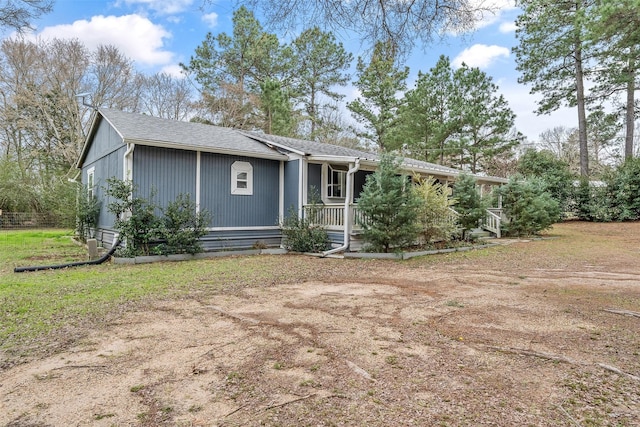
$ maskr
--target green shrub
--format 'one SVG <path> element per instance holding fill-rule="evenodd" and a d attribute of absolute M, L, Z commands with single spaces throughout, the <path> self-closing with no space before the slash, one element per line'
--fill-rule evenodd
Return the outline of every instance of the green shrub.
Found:
<path fill-rule="evenodd" d="M 418 213 L 418 220 L 421 228 L 421 232 L 424 242 L 427 243 L 434 241 L 447 241 L 451 240 L 458 227 L 457 220 L 451 220 L 451 206 L 456 202 L 448 196 L 448 188 L 444 185 L 439 183 L 432 177 L 422 178 L 418 176 L 414 180 L 417 184 L 413 187 L 421 201 Z"/>
<path fill-rule="evenodd" d="M 160 230 L 162 226 L 160 219 L 155 214 L 157 207 L 152 201 L 153 193 L 151 199 L 135 196 L 136 188 L 130 181 L 124 181 L 114 178 L 107 179 L 108 186 L 105 190 L 106 194 L 114 199 L 107 207 L 108 211 L 115 215 L 114 227 L 120 234 L 120 239 L 125 242 L 125 248 L 118 253 L 122 256 L 131 257 L 150 254 L 151 243 L 158 240 L 161 236 Z"/>
<path fill-rule="evenodd" d="M 562 214 L 571 211 L 571 203 L 573 198 L 574 188 L 573 184 L 575 177 L 567 163 L 555 157 L 553 153 L 547 150 L 537 151 L 533 149 L 529 149 L 519 158 L 517 168 L 518 172 L 526 179 L 539 178 L 544 183 L 546 190 L 559 204 Z"/>
<path fill-rule="evenodd" d="M 640 219 L 640 158 L 633 158 L 627 160 L 618 168 L 610 179 L 609 186 L 612 199 L 612 204 L 616 209 L 616 220 L 621 221 Z"/>
<path fill-rule="evenodd" d="M 200 238 L 207 234 L 206 227 L 210 221 L 211 217 L 208 211 L 203 211 L 197 212 L 195 202 L 191 200 L 189 195 L 180 194 L 176 199 L 168 204 L 167 208 L 163 210 L 164 216 L 159 232 L 159 238 L 165 241 L 154 248 L 154 253 L 165 254 L 170 254 L 185 253 L 194 254 L 202 252 L 203 250 Z"/>
<path fill-rule="evenodd" d="M 418 223 L 418 213 L 422 202 L 416 191 L 412 190 L 407 176 L 400 173 L 399 162 L 393 155 L 383 154 L 376 172 L 367 176 L 365 185 L 358 201 L 358 208 L 364 214 L 359 222 L 363 229 L 363 240 L 369 245 L 371 250 L 389 252 L 390 248 L 400 249 L 414 244 L 420 232 L 420 227 Z"/>
<path fill-rule="evenodd" d="M 459 213 L 458 222 L 465 232 L 465 237 L 469 238 L 467 231 L 478 227 L 480 220 L 486 216 L 487 203 L 480 195 L 476 187 L 476 179 L 469 174 L 463 173 L 456 180 L 453 187 L 453 195 L 456 201 L 454 209 Z"/>
<path fill-rule="evenodd" d="M 282 231 L 284 237 L 283 244 L 286 249 L 297 252 L 321 252 L 329 248 L 329 238 L 326 230 L 321 225 L 316 225 L 308 218 L 299 216 L 295 209 L 291 209 L 288 216 L 284 219 L 281 225 Z"/>
<path fill-rule="evenodd" d="M 591 183 L 586 179 L 581 179 L 578 186 L 574 187 L 574 204 L 573 211 L 578 219 L 586 221 L 607 222 L 617 220 L 618 210 L 613 204 L 613 198 L 610 192 L 612 187 L 608 185 L 595 185 Z"/>
<path fill-rule="evenodd" d="M 545 191 L 546 187 L 545 183 L 538 179 L 524 180 L 520 177 L 512 177 L 509 182 L 498 190 L 503 198 L 503 211 L 509 220 L 507 223 L 503 223 L 503 227 L 506 234 L 517 236 L 532 235 L 548 228 L 553 224 L 561 219 L 561 214 L 559 204 L 549 193 Z"/>

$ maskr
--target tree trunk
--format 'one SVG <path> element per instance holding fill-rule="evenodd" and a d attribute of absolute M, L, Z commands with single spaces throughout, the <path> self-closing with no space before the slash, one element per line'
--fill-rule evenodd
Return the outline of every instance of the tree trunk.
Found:
<path fill-rule="evenodd" d="M 625 145 L 624 156 L 625 160 L 633 157 L 634 134 L 635 124 L 635 70 L 633 67 L 633 60 L 629 59 L 629 72 L 627 86 L 627 97 L 625 117 L 626 126 Z"/>
<path fill-rule="evenodd" d="M 589 177 L 588 158 L 587 129 L 587 124 L 585 102 L 584 73 L 582 65 L 582 44 L 579 37 L 576 39 L 575 50 L 576 89 L 576 98 L 578 113 L 578 129 L 579 137 L 580 159 L 580 173 L 582 177 Z"/>

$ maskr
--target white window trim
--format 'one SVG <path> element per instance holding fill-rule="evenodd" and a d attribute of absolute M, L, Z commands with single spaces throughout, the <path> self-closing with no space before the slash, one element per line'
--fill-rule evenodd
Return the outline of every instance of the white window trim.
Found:
<path fill-rule="evenodd" d="M 95 167 L 90 167 L 92 168 L 87 169 L 87 197 L 89 201 L 93 196 L 95 196 L 95 185 L 96 187 L 95 178 Z"/>
<path fill-rule="evenodd" d="M 328 165 L 326 190 L 327 192 L 327 198 L 332 199 L 337 199 L 344 200 L 346 196 L 346 177 L 348 170 L 348 168 L 343 169 L 342 167 L 338 166 Z M 333 171 L 340 172 L 343 176 L 342 182 L 333 183 Z M 333 189 L 336 185 L 340 185 L 342 191 L 340 196 L 333 195 Z"/>
<path fill-rule="evenodd" d="M 237 161 L 232 164 L 231 169 L 231 195 L 253 195 L 253 169 L 252 165 L 248 162 L 241 161 Z M 246 187 L 239 187 L 237 183 L 245 181 L 238 179 L 238 175 L 241 173 L 246 173 Z"/>

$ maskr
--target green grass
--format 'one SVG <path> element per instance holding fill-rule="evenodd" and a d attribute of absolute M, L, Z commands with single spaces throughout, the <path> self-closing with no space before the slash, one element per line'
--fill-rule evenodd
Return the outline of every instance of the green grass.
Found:
<path fill-rule="evenodd" d="M 284 275 L 277 262 L 266 257 L 246 257 L 174 263 L 163 263 L 139 265 L 116 265 L 108 263 L 96 266 L 85 266 L 66 269 L 19 273 L 12 272 L 15 266 L 49 265 L 63 262 L 85 260 L 87 250 L 71 241 L 69 232 L 61 231 L 27 232 L 13 231 L 0 233 L 0 352 L 13 359 L 41 351 L 44 345 L 64 345 L 64 341 L 76 339 L 72 332 L 117 316 L 122 310 L 149 299 L 157 299 L 218 292 L 226 287 L 268 282 Z"/>

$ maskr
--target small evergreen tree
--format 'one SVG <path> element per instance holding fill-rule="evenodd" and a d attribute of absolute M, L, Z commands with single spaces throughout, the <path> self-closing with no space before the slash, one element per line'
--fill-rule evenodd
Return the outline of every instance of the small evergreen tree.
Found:
<path fill-rule="evenodd" d="M 617 220 L 621 221 L 630 220 L 636 220 L 640 219 L 640 158 L 630 158 L 625 161 L 617 170 L 613 176 L 609 185 L 613 200 L 612 205 L 616 207 L 617 211 Z"/>
<path fill-rule="evenodd" d="M 519 236 L 536 234 L 548 228 L 561 219 L 561 214 L 558 202 L 546 190 L 546 185 L 539 179 L 524 180 L 520 177 L 513 177 L 507 184 L 498 190 L 503 198 L 504 213 L 510 221 L 504 225 L 505 232 L 511 235 Z"/>
<path fill-rule="evenodd" d="M 541 179 L 545 185 L 547 192 L 558 202 L 563 213 L 571 210 L 571 203 L 575 201 L 574 187 L 573 183 L 575 179 L 567 163 L 555 157 L 553 153 L 547 150 L 538 151 L 529 148 L 518 161 L 517 171 L 526 179 L 535 178 Z M 579 205 L 576 209 L 580 209 Z"/>
<path fill-rule="evenodd" d="M 464 231 L 466 238 L 469 230 L 479 227 L 479 222 L 486 214 L 486 202 L 482 200 L 480 195 L 476 188 L 476 179 L 469 174 L 463 173 L 456 180 L 453 187 L 453 195 L 457 202 L 454 209 L 459 213 L 458 221 Z"/>
<path fill-rule="evenodd" d="M 358 221 L 363 228 L 363 238 L 370 246 L 372 250 L 388 252 L 392 247 L 401 249 L 414 243 L 419 233 L 418 214 L 421 204 L 421 200 L 412 188 L 407 176 L 400 174 L 399 161 L 393 155 L 383 154 L 376 172 L 367 176 L 365 185 L 358 201 L 358 207 L 365 219 Z"/>

